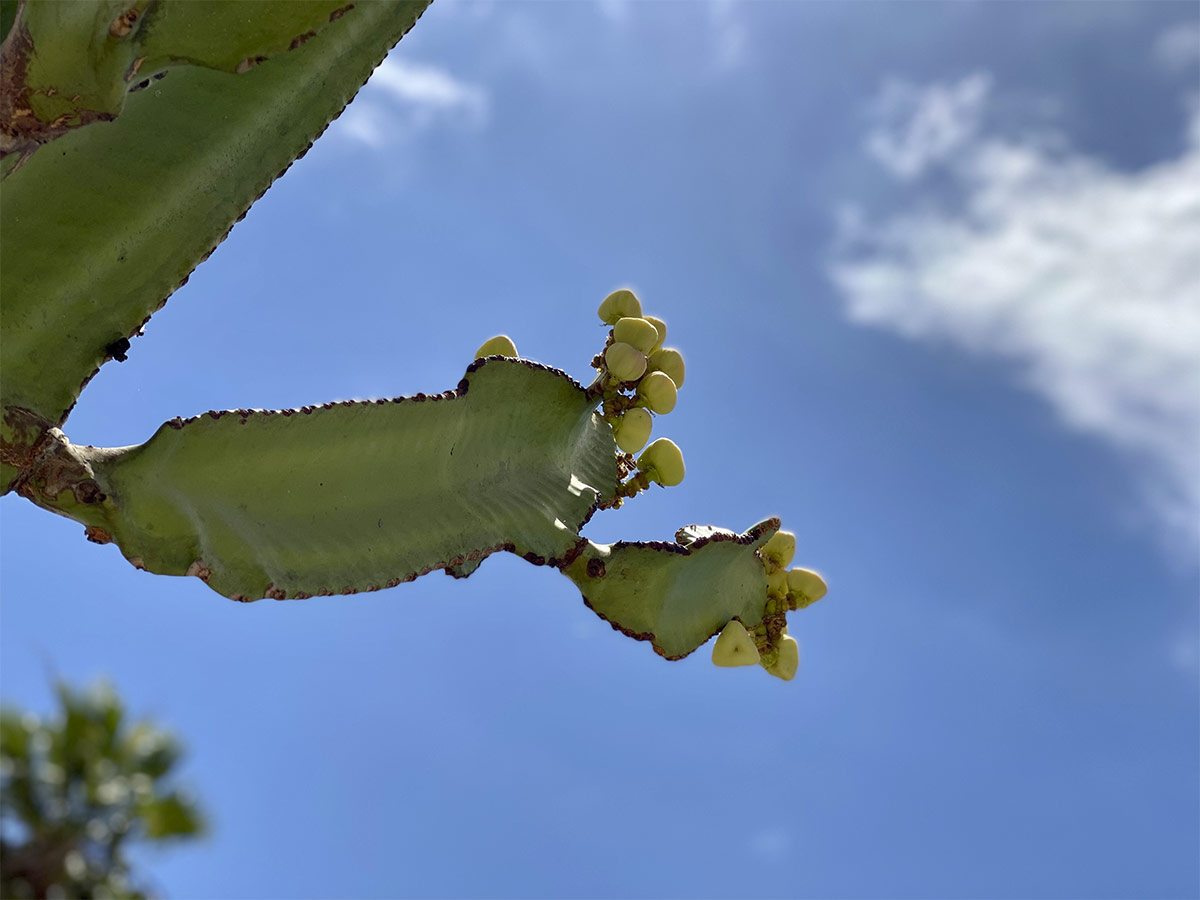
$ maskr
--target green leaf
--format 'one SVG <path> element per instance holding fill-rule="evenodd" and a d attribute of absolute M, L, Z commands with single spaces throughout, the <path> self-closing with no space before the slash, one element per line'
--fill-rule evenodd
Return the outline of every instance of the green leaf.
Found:
<path fill-rule="evenodd" d="M 762 560 L 754 553 L 781 527 L 778 519 L 771 518 L 753 527 L 742 535 L 709 526 L 689 526 L 679 532 L 676 542 L 618 543 L 610 545 L 588 543 L 581 554 L 562 571 L 578 586 L 588 606 L 616 629 L 635 639 L 650 641 L 657 653 L 671 660 L 683 658 L 719 632 L 734 617 L 749 629 L 761 623 L 767 613 L 767 584 Z"/>
<path fill-rule="evenodd" d="M 154 840 L 162 840 L 198 834 L 204 830 L 203 822 L 197 809 L 186 797 L 179 792 L 175 791 L 140 805 L 136 812 L 143 817 L 147 837 Z"/>
<path fill-rule="evenodd" d="M 53 480 L 58 469 L 21 487 L 28 497 L 88 524 L 93 541 L 115 541 L 134 564 L 156 573 L 200 575 L 214 590 L 236 599 L 285 598 L 390 587 L 436 569 L 466 567 L 502 548 L 540 564 L 564 562 L 579 544 L 578 530 L 599 504 L 615 498 L 618 458 L 610 427 L 594 411 L 595 401 L 566 374 L 528 361 L 492 357 L 472 364 L 457 391 L 440 395 L 336 404 L 280 412 L 239 410 L 168 422 L 145 444 L 117 450 L 71 447 L 91 472 L 71 487 Z"/>
<path fill-rule="evenodd" d="M 8 490 L 31 446 L 50 426 L 62 424 L 82 388 L 105 360 L 124 354 L 124 345 L 225 236 L 233 224 L 345 106 L 393 44 L 412 26 L 427 2 L 360 2 L 314 38 L 241 75 L 186 66 L 130 97 L 113 123 L 73 129 L 36 154 L 4 182 L 4 201 L 0 211 L 0 291 L 4 298 L 4 326 L 0 336 L 5 375 L 0 390 L 4 411 L 3 490 Z M 206 4 L 182 3 L 182 16 L 202 16 Z M 16 409 L 26 423 L 19 429 L 9 420 Z M 224 10 L 242 10 L 239 2 L 218 4 Z M 245 52 L 239 38 L 229 37 L 237 53 Z M 321 4 L 296 4 L 309 12 Z"/>

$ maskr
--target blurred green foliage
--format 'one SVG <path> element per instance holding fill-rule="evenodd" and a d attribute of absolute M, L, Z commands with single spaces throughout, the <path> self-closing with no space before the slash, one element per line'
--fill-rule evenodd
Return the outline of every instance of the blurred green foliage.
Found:
<path fill-rule="evenodd" d="M 203 830 L 202 816 L 191 799 L 171 784 L 173 771 L 181 758 L 182 746 L 168 733 L 145 722 L 130 723 L 121 700 L 111 688 L 101 684 L 80 691 L 60 683 L 55 687 L 60 710 L 54 721 L 44 721 L 34 714 L 9 708 L 0 711 L 0 896 L 7 900 L 23 898 L 144 898 L 145 890 L 134 883 L 126 853 L 130 844 L 139 841 L 159 842 L 198 836 Z"/>

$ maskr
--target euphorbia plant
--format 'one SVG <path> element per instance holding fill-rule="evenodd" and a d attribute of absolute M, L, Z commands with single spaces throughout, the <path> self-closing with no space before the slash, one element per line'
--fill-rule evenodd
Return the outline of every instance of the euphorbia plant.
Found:
<path fill-rule="evenodd" d="M 599 305 L 609 335 L 592 362 L 598 373 L 586 387 L 561 370 L 520 358 L 511 338 L 495 337 L 479 348 L 459 384 L 440 394 L 319 405 L 287 410 L 237 409 L 169 420 L 144 444 L 110 450 L 72 443 L 61 430 L 81 390 L 107 360 L 121 359 L 143 325 L 282 172 L 310 146 L 424 9 L 424 2 L 285 0 L 169 0 L 46 2 L 5 3 L 0 148 L 3 154 L 3 423 L 2 488 L 84 524 L 89 540 L 115 544 L 134 566 L 158 574 L 193 575 L 233 600 L 301 598 L 389 588 L 437 569 L 464 578 L 499 549 L 557 568 L 578 586 L 588 606 L 625 634 L 650 642 L 666 659 L 680 659 L 720 632 L 713 659 L 721 664 L 761 663 L 772 675 L 793 678 L 799 658 L 784 615 L 823 596 L 824 582 L 809 570 L 788 570 L 795 543 L 773 518 L 738 533 L 710 526 L 685 526 L 668 542 L 594 544 L 579 533 L 597 509 L 618 506 L 652 485 L 675 486 L 684 479 L 683 453 L 666 437 L 649 442 L 655 418 L 671 412 L 684 381 L 683 357 L 665 344 L 666 324 L 644 313 L 632 290 L 616 290 Z"/>

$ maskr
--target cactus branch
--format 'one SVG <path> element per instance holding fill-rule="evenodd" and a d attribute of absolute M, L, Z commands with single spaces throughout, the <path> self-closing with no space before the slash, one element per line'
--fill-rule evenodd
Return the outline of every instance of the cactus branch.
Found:
<path fill-rule="evenodd" d="M 230 228 L 342 110 L 394 43 L 414 24 L 426 1 L 359 3 L 316 37 L 242 75 L 193 66 L 173 70 L 170 77 L 125 102 L 116 121 L 104 127 L 73 127 L 55 140 L 54 152 L 38 153 L 4 182 L 4 201 L 0 211 L 0 269 L 4 274 L 4 326 L 0 338 L 4 367 L 0 406 L 20 409 L 60 428 L 81 390 L 105 361 L 122 356 L 151 315 L 228 233 Z M 46 2 L 22 6 L 22 13 L 42 15 L 110 11 L 111 4 Z M 279 7 L 282 22 L 319 3 L 255 3 L 227 2 L 211 7 L 229 12 Z M 210 9 L 209 3 L 159 0 L 158 25 Z M 5 73 L 19 62 L 10 45 L 21 24 L 20 14 L 3 49 Z M 0 491 L 7 491 L 18 470 L 5 463 L 0 470 Z M 5 431 L 5 456 L 28 454 L 30 445 L 10 446 L 11 432 Z M 59 51 L 61 66 L 80 63 L 67 46 Z M 229 39 L 238 54 L 252 38 Z"/>
<path fill-rule="evenodd" d="M 599 504 L 614 496 L 619 463 L 610 428 L 596 414 L 582 387 L 564 373 L 530 362 L 493 357 L 473 363 L 456 391 L 382 401 L 350 402 L 282 411 L 237 410 L 166 422 L 145 445 L 109 450 L 71 445 L 57 432 L 16 489 L 27 498 L 86 524 L 91 540 L 116 543 L 132 564 L 158 574 L 198 575 L 222 595 L 242 600 L 350 593 L 395 585 L 436 569 L 465 570 L 496 550 L 509 550 L 536 564 L 559 564 L 575 554 L 579 530 Z"/>

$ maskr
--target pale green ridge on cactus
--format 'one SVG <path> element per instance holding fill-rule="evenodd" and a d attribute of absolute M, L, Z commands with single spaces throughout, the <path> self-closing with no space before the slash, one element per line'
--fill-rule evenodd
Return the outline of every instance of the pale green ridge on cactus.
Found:
<path fill-rule="evenodd" d="M 706 542 L 720 534 L 722 540 L 737 537 L 739 533 L 718 526 L 693 524 L 685 526 L 677 531 L 675 538 L 676 542 L 686 547 L 690 547 L 698 542 Z"/>
<path fill-rule="evenodd" d="M 610 428 L 596 413 L 583 388 L 562 372 L 524 361 L 494 358 L 473 363 L 457 392 L 380 401 L 352 402 L 278 412 L 232 411 L 167 422 L 143 445 L 115 450 L 72 448 L 92 469 L 92 503 L 33 478 L 20 492 L 86 524 L 92 541 L 115 541 L 131 563 L 155 573 L 199 575 L 217 592 L 236 599 L 287 598 L 385 588 L 438 568 L 468 574 L 482 557 L 505 548 L 536 563 L 561 564 L 577 548 L 579 530 L 599 503 L 613 498 L 618 478 L 617 453 Z"/>
<path fill-rule="evenodd" d="M 766 579 L 761 561 L 755 552 L 780 528 L 779 519 L 771 518 L 738 535 L 719 529 L 680 532 L 685 542 L 616 543 L 608 546 L 587 542 L 581 554 L 562 570 L 579 588 L 588 606 L 616 629 L 635 639 L 650 641 L 657 653 L 668 659 L 682 659 L 719 632 L 736 616 L 748 629 L 761 623 L 766 613 Z"/>
<path fill-rule="evenodd" d="M 6 68 L 11 107 L 7 109 L 2 152 L 29 154 L 70 131 L 119 116 L 133 87 L 178 65 L 196 65 L 240 75 L 273 57 L 299 48 L 355 9 L 344 0 L 73 0 L 22 4 L 4 49 L 10 68 Z"/>
<path fill-rule="evenodd" d="M 427 4 L 420 2 L 360 2 L 317 37 L 241 75 L 185 66 L 130 97 L 118 119 L 104 126 L 73 129 L 6 179 L 0 216 L 0 268 L 3 272 L 4 326 L 0 334 L 4 371 L 0 394 L 3 406 L 27 409 L 54 426 L 62 423 L 82 388 L 122 340 L 132 336 L 228 232 L 229 228 L 339 113 L 401 35 L 410 28 Z M 16 470 L 5 463 L 4 491 Z"/>

